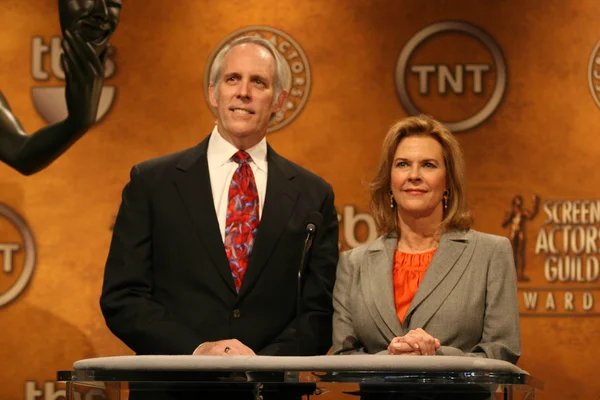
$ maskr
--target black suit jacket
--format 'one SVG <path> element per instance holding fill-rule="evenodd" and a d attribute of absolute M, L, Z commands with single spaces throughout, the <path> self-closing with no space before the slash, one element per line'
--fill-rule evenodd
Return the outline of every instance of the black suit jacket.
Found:
<path fill-rule="evenodd" d="M 245 277 L 239 295 L 235 290 L 221 236 L 212 198 L 207 159 L 208 138 L 195 147 L 176 153 L 143 162 L 133 167 L 129 183 L 125 186 L 106 265 L 100 305 L 108 326 L 113 333 L 138 354 L 191 354 L 199 344 L 208 341 L 236 338 L 260 355 L 298 355 L 296 326 L 301 326 L 302 355 L 326 354 L 331 344 L 332 293 L 338 256 L 338 226 L 332 187 L 319 177 L 280 156 L 269 145 L 267 152 L 268 169 L 267 188 L 262 217 Z M 304 242 L 307 217 L 313 211 L 319 211 L 323 217 L 312 246 L 304 276 L 301 315 L 296 316 L 297 272 Z"/>

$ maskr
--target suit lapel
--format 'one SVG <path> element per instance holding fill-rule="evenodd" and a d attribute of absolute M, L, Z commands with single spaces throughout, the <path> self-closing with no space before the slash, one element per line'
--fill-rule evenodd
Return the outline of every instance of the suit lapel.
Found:
<path fill-rule="evenodd" d="M 267 153 L 268 169 L 266 197 L 258 231 L 238 299 L 241 300 L 253 287 L 265 266 L 277 242 L 282 235 L 293 211 L 299 194 L 298 190 L 292 181 L 296 173 L 291 163 L 280 156 L 268 145 Z"/>
<path fill-rule="evenodd" d="M 365 255 L 366 259 L 363 265 L 362 270 L 365 279 L 362 285 L 366 305 L 375 320 L 378 327 L 388 339 L 401 335 L 402 329 L 396 313 L 392 279 L 392 272 L 394 252 L 397 244 L 397 236 L 392 234 L 380 238 L 371 245 Z"/>
<path fill-rule="evenodd" d="M 439 308 L 455 286 L 467 267 L 475 246 L 469 234 L 462 231 L 450 231 L 442 235 L 438 249 L 431 262 L 412 302 L 407 312 L 407 317 L 404 322 L 404 328 L 423 327 Z"/>
<path fill-rule="evenodd" d="M 236 293 L 227 258 L 221 236 L 213 200 L 209 174 L 207 155 L 208 137 L 190 152 L 177 165 L 177 173 L 175 177 L 175 185 L 182 199 L 193 225 L 213 264 L 221 275 L 229 288 Z"/>

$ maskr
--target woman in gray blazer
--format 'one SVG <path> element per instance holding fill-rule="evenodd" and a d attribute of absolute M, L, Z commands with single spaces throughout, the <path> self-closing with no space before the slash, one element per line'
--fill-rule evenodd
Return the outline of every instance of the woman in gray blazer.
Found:
<path fill-rule="evenodd" d="M 387 134 L 377 174 L 371 184 L 372 208 L 378 229 L 382 235 L 374 242 L 343 253 L 339 261 L 334 292 L 333 354 L 458 355 L 494 358 L 516 363 L 520 355 L 520 335 L 515 270 L 510 242 L 506 238 L 470 230 L 472 220 L 466 202 L 464 165 L 459 143 L 442 124 L 427 116 L 406 118 L 394 125 Z"/>

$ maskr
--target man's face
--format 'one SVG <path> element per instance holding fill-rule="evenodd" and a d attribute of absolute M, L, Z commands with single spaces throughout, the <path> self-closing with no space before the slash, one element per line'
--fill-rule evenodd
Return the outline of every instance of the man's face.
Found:
<path fill-rule="evenodd" d="M 59 0 L 59 9 L 61 28 L 63 32 L 68 29 L 79 33 L 85 41 L 93 45 L 99 55 L 106 48 L 109 39 L 115 30 L 120 18 L 122 0 Z"/>
<path fill-rule="evenodd" d="M 222 136 L 231 143 L 235 145 L 243 143 L 246 148 L 251 147 L 260 141 L 266 134 L 271 114 L 279 110 L 286 96 L 286 91 L 281 91 L 278 99 L 274 100 L 275 59 L 268 50 L 261 46 L 253 43 L 245 43 L 235 47 L 228 52 L 224 59 L 221 74 L 216 84 L 209 87 L 210 104 L 216 109 L 218 129 Z"/>

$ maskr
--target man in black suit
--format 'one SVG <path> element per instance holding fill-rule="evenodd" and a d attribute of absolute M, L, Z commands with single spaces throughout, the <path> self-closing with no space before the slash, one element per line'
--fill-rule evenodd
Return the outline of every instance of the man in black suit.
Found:
<path fill-rule="evenodd" d="M 213 63 L 209 91 L 211 105 L 216 109 L 217 123 L 211 135 L 193 148 L 140 163 L 133 167 L 129 183 L 125 186 L 107 261 L 100 304 L 109 329 L 138 354 L 203 355 L 325 355 L 331 344 L 332 292 L 338 255 L 338 226 L 332 187 L 319 177 L 278 155 L 265 141 L 269 118 L 284 105 L 289 85 L 289 72 L 282 57 L 268 41 L 252 36 L 236 40 L 222 50 Z M 305 238 L 308 219 L 317 212 L 322 214 L 304 272 L 300 316 L 296 311 L 297 274 Z"/>

